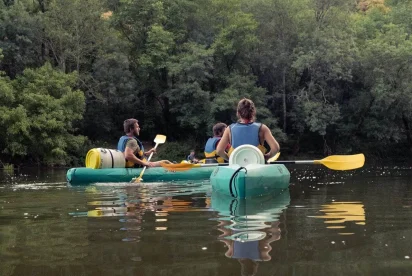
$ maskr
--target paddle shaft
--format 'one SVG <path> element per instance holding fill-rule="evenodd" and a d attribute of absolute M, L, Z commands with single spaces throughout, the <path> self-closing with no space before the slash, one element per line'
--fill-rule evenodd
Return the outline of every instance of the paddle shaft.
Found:
<path fill-rule="evenodd" d="M 269 162 L 269 164 L 315 164 L 319 162 L 315 162 L 318 160 L 297 160 L 295 161 L 279 161 Z"/>
<path fill-rule="evenodd" d="M 316 161 L 318 160 L 300 160 L 296 161 L 277 161 L 269 162 L 266 164 L 314 164 L 318 163 Z M 208 167 L 223 166 L 227 166 L 230 164 L 226 163 L 214 163 L 210 164 L 195 164 L 194 167 Z"/>
<path fill-rule="evenodd" d="M 148 166 L 144 166 L 144 167 L 141 173 L 138 178 L 139 180 L 139 178 L 141 179 L 147 167 Z M 150 153 L 148 160 L 147 158 L 147 162 L 150 162 L 151 159 L 154 153 L 155 152 L 151 152 L 151 155 Z M 156 149 L 158 145 L 158 143 L 156 143 L 154 149 Z"/>

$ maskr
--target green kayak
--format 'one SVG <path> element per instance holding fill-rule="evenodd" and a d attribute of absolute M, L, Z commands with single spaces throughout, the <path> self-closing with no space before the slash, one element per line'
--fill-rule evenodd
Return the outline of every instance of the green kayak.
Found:
<path fill-rule="evenodd" d="M 99 183 L 106 182 L 130 182 L 135 177 L 139 176 L 142 169 L 140 168 L 117 168 L 95 169 L 82 167 L 78 168 L 72 168 L 67 171 L 67 181 L 72 185 L 82 185 L 99 182 Z M 194 180 L 208 180 L 215 167 L 207 167 L 197 168 L 185 171 L 175 172 L 168 171 L 161 167 L 147 168 L 143 177 L 143 182 L 162 182 Z"/>
<path fill-rule="evenodd" d="M 263 164 L 249 164 L 245 166 L 242 166 L 234 164 L 226 167 L 216 167 L 210 177 L 213 191 L 219 193 L 236 198 L 245 198 L 270 194 L 277 194 L 288 188 L 290 179 L 290 174 L 286 167 L 282 164 L 267 165 Z"/>

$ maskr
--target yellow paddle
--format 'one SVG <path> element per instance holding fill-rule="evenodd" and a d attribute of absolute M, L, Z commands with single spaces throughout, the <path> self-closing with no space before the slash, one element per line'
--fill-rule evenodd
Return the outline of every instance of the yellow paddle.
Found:
<path fill-rule="evenodd" d="M 165 143 L 166 139 L 166 137 L 167 136 L 158 134 L 155 138 L 154 141 L 156 143 L 154 149 L 156 149 L 159 144 L 161 144 Z M 141 172 L 139 176 L 140 177 L 135 178 L 134 181 L 136 183 L 138 183 L 144 180 L 142 178 L 147 167 L 146 165 Z M 151 162 L 150 161 L 153 155 L 153 152 L 152 152 L 147 160 L 147 162 Z M 133 179 L 132 180 L 133 182 Z"/>
<path fill-rule="evenodd" d="M 365 161 L 365 158 L 363 154 L 356 154 L 354 155 L 335 155 L 329 156 L 321 160 L 309 160 L 287 161 L 274 161 L 268 163 L 270 164 L 321 164 L 332 170 L 350 170 L 359 168 L 363 166 Z M 175 171 L 185 171 L 197 167 L 222 166 L 227 166 L 227 163 L 223 164 L 199 164 L 183 163 L 178 164 L 161 164 L 162 167 L 168 170 Z"/>
<path fill-rule="evenodd" d="M 280 154 L 280 153 L 279 151 L 276 155 L 266 161 L 269 163 L 275 161 L 279 158 Z"/>
<path fill-rule="evenodd" d="M 161 163 L 161 166 L 170 171 L 185 171 L 195 167 L 205 167 L 224 166 L 228 166 L 228 163 L 222 163 L 202 164 L 195 164 L 184 161 L 183 161 L 179 164 L 165 164 Z M 280 154 L 280 152 L 279 151 L 276 155 L 266 161 L 269 163 L 272 163 L 279 158 Z M 189 165 L 180 165 L 182 164 L 191 164 Z"/>

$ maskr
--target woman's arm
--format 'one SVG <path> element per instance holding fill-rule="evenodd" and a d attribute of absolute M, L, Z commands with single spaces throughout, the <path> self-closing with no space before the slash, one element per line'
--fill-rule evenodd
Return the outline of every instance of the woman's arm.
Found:
<path fill-rule="evenodd" d="M 262 125 L 261 132 L 262 130 L 264 139 L 268 144 L 270 148 L 270 151 L 264 155 L 267 160 L 276 155 L 277 151 L 278 153 L 280 149 L 280 147 L 278 143 L 272 134 L 270 130 L 266 125 Z"/>

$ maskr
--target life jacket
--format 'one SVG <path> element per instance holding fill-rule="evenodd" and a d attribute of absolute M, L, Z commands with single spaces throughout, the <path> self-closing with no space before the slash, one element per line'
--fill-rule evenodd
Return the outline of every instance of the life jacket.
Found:
<path fill-rule="evenodd" d="M 216 153 L 216 148 L 218 143 L 221 139 L 221 137 L 211 137 L 213 138 L 209 138 L 205 146 L 205 150 L 204 152 L 206 159 L 205 158 L 205 163 L 223 163 L 226 161 Z"/>
<path fill-rule="evenodd" d="M 251 122 L 246 124 L 242 123 L 234 123 L 229 126 L 231 134 L 231 147 L 228 153 L 228 157 L 232 153 L 235 148 L 242 145 L 252 145 L 257 147 L 261 150 L 264 155 L 267 151 L 264 146 L 260 144 L 259 134 L 262 123 Z"/>
<path fill-rule="evenodd" d="M 125 151 L 127 142 L 131 139 L 135 139 L 137 142 L 140 150 L 136 153 L 135 152 L 135 156 L 139 159 L 143 161 L 146 161 L 146 159 L 144 155 L 144 147 L 140 140 L 134 136 L 130 136 L 124 135 L 119 140 L 117 148 L 120 151 L 124 153 Z M 141 165 L 133 163 L 132 161 L 128 161 L 126 158 L 126 167 L 130 168 L 131 167 L 142 167 Z"/>

